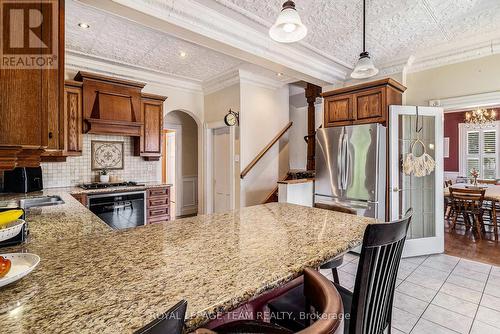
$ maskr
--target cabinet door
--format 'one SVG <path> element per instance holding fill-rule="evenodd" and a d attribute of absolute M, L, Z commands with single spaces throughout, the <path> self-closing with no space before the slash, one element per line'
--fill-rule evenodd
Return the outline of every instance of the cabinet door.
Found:
<path fill-rule="evenodd" d="M 347 125 L 351 124 L 353 120 L 353 95 L 338 95 L 340 96 L 327 97 L 325 100 L 324 125 L 324 127 L 340 126 Z"/>
<path fill-rule="evenodd" d="M 385 122 L 387 112 L 384 107 L 385 103 L 385 88 L 376 88 L 357 93 L 355 95 L 355 106 L 356 114 L 355 112 L 356 124 Z"/>
<path fill-rule="evenodd" d="M 81 88 L 77 87 L 65 86 L 65 93 L 64 105 L 65 115 L 65 150 L 68 155 L 82 155 L 83 139 L 82 134 L 83 128 L 82 117 L 83 119 L 82 110 L 82 92 Z"/>
<path fill-rule="evenodd" d="M 143 114 L 144 127 L 143 138 L 143 146 L 142 155 L 156 155 L 159 157 L 161 154 L 161 132 L 163 115 L 162 108 L 162 101 L 154 101 L 144 100 L 142 104 Z"/>

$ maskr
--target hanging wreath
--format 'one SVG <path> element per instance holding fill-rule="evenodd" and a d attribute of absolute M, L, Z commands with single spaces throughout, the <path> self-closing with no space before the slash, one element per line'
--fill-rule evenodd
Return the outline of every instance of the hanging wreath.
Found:
<path fill-rule="evenodd" d="M 426 146 L 421 140 L 417 138 L 412 143 L 410 147 L 410 153 L 407 154 L 406 158 L 403 163 L 403 170 L 404 174 L 409 175 L 413 175 L 417 177 L 422 177 L 426 176 L 430 174 L 434 171 L 436 167 L 436 163 L 434 159 L 426 152 Z M 423 149 L 423 155 L 418 156 L 414 153 L 414 149 L 416 144 L 420 144 Z"/>

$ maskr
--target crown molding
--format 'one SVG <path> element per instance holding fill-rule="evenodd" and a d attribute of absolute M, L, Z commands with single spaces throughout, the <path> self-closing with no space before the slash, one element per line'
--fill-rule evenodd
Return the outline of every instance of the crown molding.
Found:
<path fill-rule="evenodd" d="M 225 72 L 203 83 L 203 91 L 205 95 L 211 94 L 226 88 L 240 83 L 239 71 L 236 69 L 232 69 Z"/>
<path fill-rule="evenodd" d="M 328 83 L 337 83 L 344 80 L 350 71 L 347 67 L 311 51 L 311 49 L 298 45 L 290 45 L 278 43 L 271 40 L 263 29 L 257 29 L 193 0 L 171 1 L 147 0 L 149 1 L 123 0 L 80 0 L 80 2 L 90 5 L 99 9 L 109 11 L 155 29 L 164 31 L 172 35 L 269 69 L 274 70 L 278 69 L 289 76 L 321 85 Z"/>
<path fill-rule="evenodd" d="M 289 83 L 277 80 L 274 80 L 266 76 L 257 74 L 249 70 L 243 69 L 239 69 L 233 69 L 226 72 L 203 83 L 203 91 L 205 95 L 211 94 L 236 84 L 246 83 L 268 89 L 274 90 L 283 87 Z"/>
<path fill-rule="evenodd" d="M 428 104 L 432 107 L 440 107 L 447 111 L 461 111 L 479 107 L 492 107 L 500 105 L 500 91 L 499 91 L 485 93 L 463 96 L 449 98 L 430 100 Z"/>
<path fill-rule="evenodd" d="M 413 73 L 444 66 L 468 61 L 500 53 L 500 39 L 495 39 L 484 42 L 460 47 L 456 46 L 435 52 L 431 52 L 418 55 L 413 55 L 408 58 L 382 65 L 380 72 L 386 74 L 402 72 L 403 68 L 407 73 Z"/>
<path fill-rule="evenodd" d="M 120 62 L 102 57 L 94 56 L 71 50 L 66 50 L 65 59 L 65 69 L 75 71 L 86 70 L 100 73 L 112 76 L 120 76 L 128 79 L 145 81 L 149 84 L 198 93 L 202 92 L 202 86 L 200 81 L 192 80 L 166 73 L 138 66 Z"/>

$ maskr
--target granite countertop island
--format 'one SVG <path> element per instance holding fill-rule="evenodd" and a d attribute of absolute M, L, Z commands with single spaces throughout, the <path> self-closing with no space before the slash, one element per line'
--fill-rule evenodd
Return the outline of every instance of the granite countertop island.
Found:
<path fill-rule="evenodd" d="M 47 207 L 29 215 L 30 239 L 25 245 L 0 250 L 0 252 L 28 252 L 37 254 L 42 258 L 38 268 L 22 280 L 0 289 L 0 326 L 2 333 L 53 333 L 57 332 L 80 333 L 131 333 L 148 323 L 182 299 L 188 301 L 187 326 L 192 329 L 206 323 L 211 316 L 232 310 L 264 292 L 279 286 L 300 275 L 305 267 L 315 267 L 360 243 L 366 226 L 376 220 L 318 209 L 280 203 L 274 203 L 245 208 L 231 213 L 204 215 L 125 230 L 112 230 L 70 195 L 70 190 L 57 189 L 43 193 L 60 195 L 66 203 L 59 206 Z"/>

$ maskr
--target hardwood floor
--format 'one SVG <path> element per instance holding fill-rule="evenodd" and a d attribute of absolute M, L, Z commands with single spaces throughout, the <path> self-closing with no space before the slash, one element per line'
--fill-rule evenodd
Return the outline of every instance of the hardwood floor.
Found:
<path fill-rule="evenodd" d="M 460 225 L 457 225 L 456 230 L 450 230 L 447 222 L 445 220 L 445 253 L 449 255 L 455 256 L 471 260 L 496 265 L 500 265 L 500 242 L 494 241 L 494 237 L 493 233 L 486 233 L 481 240 L 475 240 L 475 239 L 471 231 L 466 231 L 464 226 Z"/>

